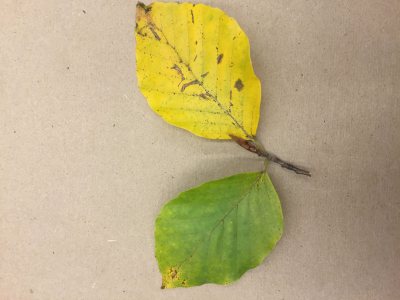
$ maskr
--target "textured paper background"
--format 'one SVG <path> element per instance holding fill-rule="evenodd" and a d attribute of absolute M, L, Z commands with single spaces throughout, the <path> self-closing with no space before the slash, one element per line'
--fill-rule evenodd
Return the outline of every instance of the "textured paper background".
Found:
<path fill-rule="evenodd" d="M 316 1 L 205 1 L 221 8 L 237 19 L 250 38 L 254 67 L 263 84 L 263 101 L 258 135 L 268 149 L 284 158 L 309 167 L 313 173 L 313 178 L 299 177 L 272 164 L 268 169 L 281 197 L 285 218 L 285 233 L 277 248 L 261 266 L 245 274 L 241 280 L 227 287 L 210 285 L 190 289 L 160 290 L 160 277 L 153 253 L 154 220 L 163 203 L 181 191 L 206 181 L 241 172 L 262 169 L 262 161 L 232 143 L 205 140 L 168 125 L 152 112 L 136 87 L 134 49 L 135 1 L 31 1 L 1 0 L 0 8 L 0 299 L 13 299 L 400 299 L 400 103 L 400 2 L 396 0 Z"/>

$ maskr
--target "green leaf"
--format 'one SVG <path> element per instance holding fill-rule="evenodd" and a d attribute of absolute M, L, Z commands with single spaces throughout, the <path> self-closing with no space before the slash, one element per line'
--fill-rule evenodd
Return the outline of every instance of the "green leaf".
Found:
<path fill-rule="evenodd" d="M 241 277 L 246 271 L 259 265 L 274 247 L 280 238 L 283 230 L 283 218 L 279 199 L 267 173 L 243 173 L 207 183 L 182 193 L 163 207 L 156 221 L 156 256 L 162 276 L 162 287 L 167 288 L 196 286 L 207 283 L 227 284 Z"/>

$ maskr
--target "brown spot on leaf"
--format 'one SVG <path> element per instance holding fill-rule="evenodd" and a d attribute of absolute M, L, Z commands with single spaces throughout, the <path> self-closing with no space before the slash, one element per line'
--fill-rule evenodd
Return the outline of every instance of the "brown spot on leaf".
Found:
<path fill-rule="evenodd" d="M 203 93 L 198 95 L 200 96 L 199 97 L 205 100 L 209 99 L 208 98 L 207 94 Z"/>
<path fill-rule="evenodd" d="M 235 83 L 234 87 L 240 92 L 243 88 L 244 86 L 242 81 L 240 80 L 242 79 L 238 79 Z"/>
<path fill-rule="evenodd" d="M 193 25 L 194 23 L 194 17 L 193 10 L 191 10 L 191 19 Z"/>
<path fill-rule="evenodd" d="M 174 64 L 173 67 L 170 68 L 174 70 L 178 73 L 178 75 L 182 76 L 181 77 L 181 82 L 177 85 L 179 86 L 185 79 L 184 75 L 182 71 L 179 67 L 178 65 Z"/>
<path fill-rule="evenodd" d="M 192 85 L 199 84 L 201 83 L 196 79 L 197 80 L 194 80 L 190 82 L 186 83 L 182 85 L 181 92 L 185 92 L 183 91 L 188 87 Z"/>
<path fill-rule="evenodd" d="M 137 34 L 143 37 L 146 37 L 147 35 L 147 34 L 140 31 L 137 31 Z"/>
<path fill-rule="evenodd" d="M 136 6 L 136 21 L 138 24 L 140 20 L 144 18 L 147 18 L 147 13 L 150 12 L 151 8 L 151 6 L 147 6 L 141 2 L 138 2 Z"/>
<path fill-rule="evenodd" d="M 148 5 L 143 4 L 142 2 L 138 2 L 136 6 L 136 21 L 140 26 L 141 24 L 141 28 L 136 28 L 137 31 L 141 31 L 149 28 L 150 29 L 157 40 L 161 40 L 157 32 L 155 32 L 155 28 L 156 30 L 157 28 L 154 23 L 153 24 L 151 9 L 152 11 L 152 4 Z M 145 33 L 140 35 L 144 36 L 147 36 L 146 32 Z"/>
<path fill-rule="evenodd" d="M 218 55 L 217 60 L 217 64 L 220 64 L 223 58 L 223 53 L 222 53 Z"/>
<path fill-rule="evenodd" d="M 168 271 L 168 275 L 170 279 L 175 280 L 173 279 L 178 278 L 178 272 L 176 268 L 170 268 Z"/>
<path fill-rule="evenodd" d="M 231 112 L 233 104 L 232 101 L 232 90 L 230 90 L 230 94 L 229 98 L 230 98 L 229 104 L 229 108 L 228 111 Z"/>
<path fill-rule="evenodd" d="M 204 73 L 200 76 L 203 78 L 204 78 L 210 73 L 208 72 Z"/>
<path fill-rule="evenodd" d="M 158 34 L 152 26 L 148 27 L 150 28 L 150 30 L 153 34 L 155 38 L 159 41 L 161 40 L 160 36 Z"/>
<path fill-rule="evenodd" d="M 137 9 L 141 9 L 144 10 L 145 13 L 147 13 L 151 11 L 151 6 L 149 6 L 151 5 L 147 6 L 143 3 L 139 1 L 138 0 L 136 7 Z"/>

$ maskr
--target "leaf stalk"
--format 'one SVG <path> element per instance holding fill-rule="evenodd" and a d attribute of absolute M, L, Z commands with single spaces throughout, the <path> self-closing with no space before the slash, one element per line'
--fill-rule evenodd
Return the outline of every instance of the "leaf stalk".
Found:
<path fill-rule="evenodd" d="M 297 166 L 289 162 L 283 160 L 274 154 L 266 150 L 263 146 L 255 137 L 249 140 L 238 137 L 234 135 L 230 134 L 230 137 L 239 145 L 245 149 L 251 152 L 256 154 L 261 157 L 263 157 L 267 160 L 279 164 L 283 168 L 290 170 L 298 174 L 307 176 L 311 177 L 311 172 L 303 168 Z"/>

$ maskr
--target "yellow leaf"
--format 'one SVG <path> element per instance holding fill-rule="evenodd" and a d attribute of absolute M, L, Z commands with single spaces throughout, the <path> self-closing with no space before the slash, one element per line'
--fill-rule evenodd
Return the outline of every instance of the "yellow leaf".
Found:
<path fill-rule="evenodd" d="M 201 4 L 177 3 L 156 3 L 146 6 L 138 2 L 136 16 L 136 55 L 138 83 L 151 108 L 169 123 L 203 137 L 213 139 L 230 139 L 230 135 L 246 138 L 255 136 L 258 124 L 261 93 L 260 81 L 254 73 L 251 62 L 249 42 L 247 37 L 235 20 L 219 9 Z"/>

